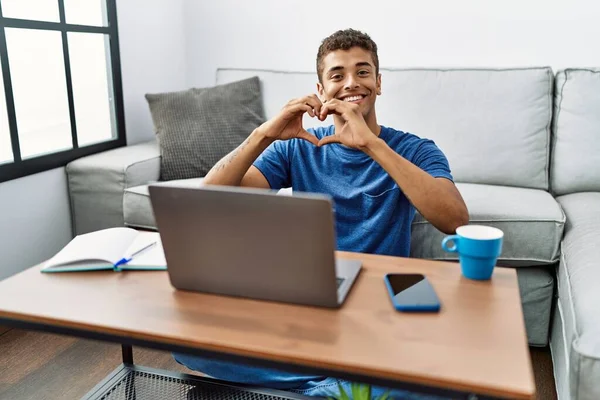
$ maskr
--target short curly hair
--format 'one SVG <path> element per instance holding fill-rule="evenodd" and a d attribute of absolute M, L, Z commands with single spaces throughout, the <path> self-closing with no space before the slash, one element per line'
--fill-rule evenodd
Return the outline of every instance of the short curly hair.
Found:
<path fill-rule="evenodd" d="M 326 55 L 333 51 L 340 50 L 348 50 L 354 47 L 359 47 L 371 53 L 377 76 L 379 73 L 379 63 L 376 43 L 366 33 L 353 29 L 346 29 L 344 30 L 339 30 L 323 40 L 318 50 L 316 62 L 317 71 L 319 82 L 322 83 L 322 77 L 324 66 L 322 65 L 323 59 Z"/>

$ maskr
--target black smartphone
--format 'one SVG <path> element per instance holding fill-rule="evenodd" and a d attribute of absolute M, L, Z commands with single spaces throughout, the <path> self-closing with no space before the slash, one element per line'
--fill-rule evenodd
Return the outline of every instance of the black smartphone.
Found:
<path fill-rule="evenodd" d="M 401 274 L 396 273 L 392 274 L 386 274 L 384 280 L 394 308 L 399 311 L 426 312 L 436 312 L 440 310 L 441 305 L 438 297 L 433 287 L 424 275 L 420 274 Z"/>

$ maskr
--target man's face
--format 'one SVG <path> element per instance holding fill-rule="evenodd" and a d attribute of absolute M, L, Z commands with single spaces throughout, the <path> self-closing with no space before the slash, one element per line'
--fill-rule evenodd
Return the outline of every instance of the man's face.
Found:
<path fill-rule="evenodd" d="M 320 98 L 324 102 L 333 99 L 348 101 L 359 105 L 363 117 L 367 120 L 370 114 L 374 115 L 374 107 L 377 95 L 381 94 L 381 75 L 376 74 L 375 66 L 370 52 L 359 47 L 353 47 L 348 50 L 338 50 L 328 53 L 322 60 L 323 69 L 322 76 L 322 83 L 316 83 Z"/>

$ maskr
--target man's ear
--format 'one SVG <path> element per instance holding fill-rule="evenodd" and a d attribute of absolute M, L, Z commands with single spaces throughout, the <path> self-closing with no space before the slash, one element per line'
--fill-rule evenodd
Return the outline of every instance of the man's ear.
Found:
<path fill-rule="evenodd" d="M 378 74 L 376 82 L 377 94 L 377 95 L 381 95 L 381 79 L 382 75 L 380 74 Z"/>
<path fill-rule="evenodd" d="M 317 92 L 321 101 L 323 102 L 324 100 L 323 98 L 324 94 L 324 90 L 323 85 L 319 82 L 318 81 L 316 85 L 317 87 Z"/>

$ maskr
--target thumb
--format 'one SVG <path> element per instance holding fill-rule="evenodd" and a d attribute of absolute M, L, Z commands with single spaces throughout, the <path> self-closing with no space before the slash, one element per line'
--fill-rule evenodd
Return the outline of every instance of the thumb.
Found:
<path fill-rule="evenodd" d="M 308 141 L 314 145 L 316 146 L 319 144 L 319 140 L 314 135 L 303 129 L 303 130 L 298 133 L 297 137 Z"/>
<path fill-rule="evenodd" d="M 341 141 L 338 135 L 336 134 L 332 135 L 331 135 L 323 137 L 318 143 L 318 145 L 319 147 L 325 145 L 333 143 L 341 143 Z"/>

